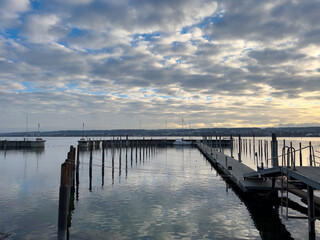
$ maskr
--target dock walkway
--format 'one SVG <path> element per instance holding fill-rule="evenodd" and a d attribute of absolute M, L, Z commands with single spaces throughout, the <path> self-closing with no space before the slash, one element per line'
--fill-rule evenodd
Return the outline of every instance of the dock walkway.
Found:
<path fill-rule="evenodd" d="M 206 156 L 209 161 L 215 165 L 229 177 L 230 177 L 235 184 L 245 192 L 259 192 L 259 191 L 263 192 L 272 190 L 272 182 L 270 179 L 258 178 L 244 178 L 244 174 L 248 174 L 254 172 L 254 170 L 242 163 L 237 160 L 217 151 L 213 148 L 207 146 L 201 143 L 196 143 L 196 147 Z"/>

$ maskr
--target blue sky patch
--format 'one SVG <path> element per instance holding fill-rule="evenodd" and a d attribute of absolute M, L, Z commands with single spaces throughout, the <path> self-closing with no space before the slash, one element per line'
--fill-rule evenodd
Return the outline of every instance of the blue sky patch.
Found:
<path fill-rule="evenodd" d="M 39 10 L 41 6 L 40 1 L 35 1 L 37 0 L 31 1 L 33 0 L 30 1 L 33 9 L 35 10 Z"/>
<path fill-rule="evenodd" d="M 131 45 L 134 46 L 138 46 L 138 43 L 142 41 L 146 41 L 149 42 L 153 41 L 156 37 L 160 37 L 161 35 L 161 33 L 159 32 L 152 32 L 154 33 L 149 33 L 137 34 L 133 35 L 132 39 L 134 40 L 132 42 L 131 40 Z"/>
<path fill-rule="evenodd" d="M 72 28 L 68 36 L 71 37 L 83 36 L 84 35 L 88 33 L 88 32 L 89 31 L 78 28 Z"/>
<path fill-rule="evenodd" d="M 7 29 L 3 32 L 5 33 L 1 33 L 0 31 L 0 34 L 6 38 L 7 39 L 11 39 L 16 40 L 20 39 L 19 32 L 20 31 L 16 28 L 10 28 L 12 29 Z"/>

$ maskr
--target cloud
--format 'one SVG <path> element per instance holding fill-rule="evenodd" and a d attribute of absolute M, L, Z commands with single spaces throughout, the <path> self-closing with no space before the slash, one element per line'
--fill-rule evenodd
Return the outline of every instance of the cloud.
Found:
<path fill-rule="evenodd" d="M 3 129 L 18 129 L 21 124 L 18 120 L 28 113 L 40 120 L 51 129 L 74 128 L 75 124 L 65 118 L 80 119 L 80 128 L 83 121 L 95 128 L 136 128 L 142 118 L 146 128 L 160 128 L 166 120 L 169 126 L 179 125 L 182 117 L 193 122 L 194 126 L 274 126 L 279 122 L 286 124 L 300 124 L 316 122 L 320 114 L 318 100 L 320 70 L 319 19 L 319 2 L 315 0 L 303 2 L 285 0 L 264 2 L 251 0 L 197 1 L 116 0 L 108 1 L 97 0 L 65 1 L 60 0 L 35 2 L 13 0 L 0 2 L 0 73 L 2 110 L 12 119 Z"/>
<path fill-rule="evenodd" d="M 11 27 L 19 24 L 20 22 L 19 17 L 20 19 L 20 14 L 24 13 L 30 9 L 30 5 L 29 0 L 2 0 L 0 3 L 0 28 L 7 27 Z"/>
<path fill-rule="evenodd" d="M 30 42 L 35 43 L 49 43 L 56 42 L 69 31 L 59 23 L 60 19 L 56 15 L 52 14 L 46 15 L 40 15 L 36 14 L 34 15 L 30 15 L 26 17 L 23 27 L 22 31 L 22 36 L 26 37 Z"/>

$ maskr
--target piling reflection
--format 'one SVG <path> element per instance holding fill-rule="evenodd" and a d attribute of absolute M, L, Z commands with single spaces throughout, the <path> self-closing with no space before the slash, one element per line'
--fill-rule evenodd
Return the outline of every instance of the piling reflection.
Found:
<path fill-rule="evenodd" d="M 101 181 L 103 182 L 101 183 L 103 188 L 104 184 L 104 175 L 105 161 L 105 148 L 103 144 L 102 149 L 102 164 L 101 171 L 102 169 L 102 174 L 101 178 L 102 179 Z"/>
<path fill-rule="evenodd" d="M 93 145 L 91 145 L 89 146 L 90 150 L 90 154 L 89 165 L 89 191 L 92 191 L 92 162 L 93 154 L 92 156 L 93 152 L 92 154 L 93 150 Z"/>

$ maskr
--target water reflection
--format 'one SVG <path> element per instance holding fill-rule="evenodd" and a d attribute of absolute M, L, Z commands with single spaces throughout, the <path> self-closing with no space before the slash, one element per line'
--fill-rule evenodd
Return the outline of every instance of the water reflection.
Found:
<path fill-rule="evenodd" d="M 0 149 L 0 155 L 3 155 L 5 160 L 7 156 L 15 156 L 19 155 L 20 157 L 21 153 L 23 156 L 34 157 L 34 156 L 41 157 L 45 151 L 45 149 L 43 148 L 35 148 L 17 149 L 13 149 L 10 148 L 6 149 Z"/>
<path fill-rule="evenodd" d="M 115 226 L 112 221 L 118 222 L 119 227 L 127 222 L 135 226 L 137 219 L 144 219 L 143 223 L 148 219 L 148 225 L 144 229 L 140 227 L 140 233 L 136 233 L 132 232 L 132 228 L 122 232 L 119 238 L 132 235 L 137 239 L 143 236 L 153 236 L 155 226 L 163 226 L 162 220 L 158 223 L 154 222 L 150 219 L 143 215 L 144 210 L 136 206 L 139 202 L 148 209 L 151 203 L 153 215 L 161 213 L 163 219 L 163 205 L 165 201 L 162 200 L 161 204 L 155 210 L 154 201 L 163 199 L 163 195 L 170 198 L 178 193 L 179 197 L 175 201 L 180 202 L 180 206 L 171 210 L 170 214 L 165 217 L 171 219 L 179 218 L 181 214 L 184 216 L 190 214 L 190 208 L 202 200 L 199 194 L 194 194 L 195 190 L 195 186 L 185 184 L 187 188 L 171 190 L 165 189 L 163 185 L 157 187 L 157 182 L 153 182 L 151 186 L 156 188 L 160 191 L 158 195 L 152 189 L 151 196 L 145 188 L 147 183 L 140 180 L 147 181 L 146 175 L 154 175 L 150 178 L 159 178 L 161 183 L 164 179 L 158 176 L 164 175 L 168 176 L 166 180 L 172 179 L 168 186 L 173 186 L 182 180 L 177 180 L 180 174 L 185 175 L 191 170 L 195 173 L 200 170 L 198 160 L 191 156 L 196 149 L 181 147 L 169 148 L 161 148 L 153 149 L 147 146 L 123 148 L 107 149 L 105 153 L 110 152 L 110 171 L 112 179 L 111 185 L 114 186 L 115 182 L 115 169 L 119 170 L 118 180 L 115 190 L 118 197 L 123 196 L 125 199 L 119 199 L 106 193 L 110 201 L 117 202 L 110 211 L 120 211 L 118 214 L 123 215 L 120 208 L 126 208 L 126 217 L 115 217 L 109 218 L 102 213 L 101 217 L 107 218 L 111 225 L 108 231 L 112 231 Z M 293 239 L 290 233 L 282 222 L 279 213 L 279 201 L 271 202 L 267 201 L 252 195 L 244 194 L 235 187 L 225 178 L 226 183 L 224 191 L 229 195 L 234 193 L 246 207 L 254 224 L 262 239 Z M 257 146 L 253 146 L 251 141 L 245 140 L 242 147 L 244 154 L 250 155 L 250 149 L 254 148 L 258 150 L 254 160 L 255 165 L 260 165 L 263 161 L 267 159 L 268 153 L 265 149 L 266 142 L 258 141 Z M 168 229 L 164 230 L 169 238 L 180 236 L 181 231 L 185 231 L 185 237 L 190 236 L 190 229 L 186 230 L 180 229 L 175 232 L 168 232 Z M 208 235 L 210 239 L 225 239 L 223 232 L 224 226 L 217 225 L 215 231 L 219 233 L 218 235 Z M 298 212 L 304 213 L 307 210 L 289 199 L 289 208 L 293 209 Z M 106 169 L 108 171 L 108 159 L 106 165 L 103 159 L 101 167 L 101 177 L 103 180 Z M 185 199 L 192 198 L 193 200 L 186 205 L 189 207 L 183 208 L 183 202 L 180 198 L 182 195 Z M 245 239 L 246 231 L 241 230 L 236 239 Z M 127 215 L 135 208 L 136 217 L 134 221 Z M 125 184 L 126 188 L 121 187 L 122 183 L 122 170 L 125 170 Z M 139 184 L 134 186 L 134 190 L 126 194 L 127 189 L 132 183 Z M 172 150 L 179 154 L 179 159 L 172 160 Z M 96 204 L 100 204 L 108 208 L 102 199 L 97 199 Z M 230 203 L 225 202 L 218 207 L 224 208 L 230 207 Z M 194 174 L 187 177 L 196 180 L 194 177 L 202 175 Z M 131 166 L 135 156 L 136 162 L 135 167 Z M 128 208 L 126 207 L 129 202 L 134 202 L 132 206 Z M 198 231 L 202 227 L 196 226 L 193 231 Z M 242 223 L 234 227 L 242 229 Z M 183 222 L 187 227 L 192 222 Z M 157 153 L 161 154 L 161 159 L 157 158 Z M 178 220 L 180 228 L 183 220 Z M 138 159 L 141 152 L 140 164 L 138 164 Z M 227 147 L 220 150 L 228 152 Z M 187 196 L 191 190 L 193 196 Z M 257 237 L 246 237 L 253 240 Z M 225 210 L 225 214 L 229 214 L 229 210 Z M 214 201 L 225 201 L 223 200 L 215 199 Z M 231 231 L 227 227 L 224 231 Z M 158 161 L 149 161 L 154 158 Z M 122 159 L 126 161 L 122 165 Z M 137 196 L 141 195 L 142 200 Z M 215 215 L 223 218 L 222 215 Z M 115 158 L 120 160 L 115 162 Z M 100 217 L 96 221 L 101 221 Z M 213 169 L 212 165 L 209 169 Z M 209 191 L 216 191 L 212 189 Z M 110 213 L 112 215 L 117 213 Z"/>
<path fill-rule="evenodd" d="M 285 226 L 282 222 L 279 213 L 279 199 L 274 200 L 270 199 L 264 199 L 259 196 L 252 194 L 243 192 L 236 186 L 227 178 L 223 177 L 224 181 L 226 182 L 226 190 L 227 194 L 230 187 L 232 190 L 246 206 L 255 225 L 260 234 L 261 238 L 265 240 L 277 239 L 281 240 L 290 239 L 294 239 L 288 231 Z M 292 200 L 290 207 L 297 207 L 293 205 Z M 223 172 L 219 172 L 222 176 L 223 176 Z"/>
<path fill-rule="evenodd" d="M 144 150 L 146 159 L 143 165 L 141 147 L 128 148 L 128 158 L 127 178 L 118 183 L 119 149 L 106 149 L 104 156 L 101 149 L 94 150 L 92 156 L 92 172 L 90 181 L 90 151 L 80 151 L 79 163 L 76 169 L 76 186 L 70 231 L 70 239 L 176 239 L 277 239 L 278 233 L 288 239 L 294 238 L 304 239 L 307 228 L 306 221 L 298 222 L 294 220 L 281 222 L 276 205 L 268 206 L 262 201 L 248 199 L 238 196 L 237 191 L 224 183 L 218 174 L 195 148 L 160 148 Z M 66 156 L 69 146 L 77 142 L 77 138 L 51 138 L 43 151 L 26 150 L 9 150 L 0 152 L 0 193 L 0 206 L 2 210 L 0 218 L 0 232 L 11 234 L 12 239 L 56 239 L 58 191 L 60 175 L 60 166 Z M 247 143 L 244 143 L 244 155 L 250 156 L 251 165 L 257 166 L 253 158 L 253 145 L 252 138 L 248 138 Z M 305 209 L 298 209 L 294 202 L 288 204 L 299 213 L 303 213 Z M 265 162 L 265 146 L 263 141 L 263 162 Z M 132 168 L 129 162 L 132 153 Z M 91 191 L 87 188 L 91 180 Z M 122 163 L 123 174 L 126 165 Z M 122 160 L 126 158 L 122 150 Z M 238 149 L 234 148 L 234 156 Z M 224 149 L 225 153 L 231 150 Z M 290 230 L 291 236 L 287 235 Z"/>

